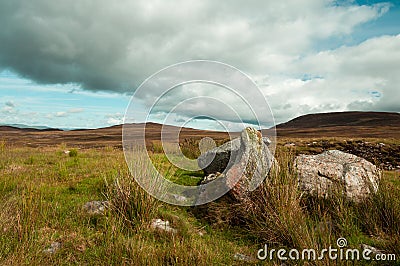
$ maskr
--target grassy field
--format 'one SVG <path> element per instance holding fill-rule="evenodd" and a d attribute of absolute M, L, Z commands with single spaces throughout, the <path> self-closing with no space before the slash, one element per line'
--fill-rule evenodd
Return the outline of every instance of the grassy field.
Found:
<path fill-rule="evenodd" d="M 314 248 L 319 249 L 335 244 L 338 237 L 346 237 L 350 247 L 359 247 L 360 243 L 368 244 L 400 257 L 400 196 L 399 173 L 394 171 L 386 171 L 382 180 L 380 192 L 362 204 L 351 204 L 339 196 L 329 200 L 319 200 L 305 197 L 295 189 L 296 179 L 291 163 L 295 152 L 292 148 L 278 147 L 277 157 L 280 167 L 269 174 L 270 184 L 262 186 L 253 193 L 252 200 L 255 207 L 250 211 L 223 198 L 205 206 L 194 208 L 173 206 L 157 201 L 144 192 L 130 176 L 121 150 L 110 147 L 86 149 L 71 149 L 65 145 L 43 148 L 15 147 L 1 141 L 0 149 L 0 265 L 111 265 L 241 265 L 252 264 L 281 265 L 279 261 L 265 261 L 243 262 L 234 257 L 238 253 L 256 258 L 258 250 L 267 243 L 275 248 Z M 152 155 L 152 159 L 164 168 L 173 182 L 194 185 L 200 180 L 201 172 L 190 173 L 168 166 L 164 155 L 156 151 Z M 82 205 L 91 200 L 109 200 L 111 206 L 104 215 L 88 215 Z M 172 234 L 151 229 L 150 224 L 155 217 L 170 221 L 177 233 Z M 61 243 L 61 247 L 53 254 L 44 251 L 55 242 Z M 325 261 L 311 263 L 338 265 L 342 262 Z M 138 173 L 147 174 L 143 164 L 143 172 L 139 169 Z"/>

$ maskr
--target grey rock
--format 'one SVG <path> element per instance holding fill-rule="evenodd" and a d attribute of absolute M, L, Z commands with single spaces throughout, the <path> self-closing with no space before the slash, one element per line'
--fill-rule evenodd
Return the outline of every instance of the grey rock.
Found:
<path fill-rule="evenodd" d="M 208 233 L 204 230 L 200 230 L 196 232 L 198 233 L 197 234 L 200 236 L 204 236 Z"/>
<path fill-rule="evenodd" d="M 253 128 L 248 127 L 242 131 L 240 137 L 229 142 L 219 147 L 213 149 L 201 155 L 198 159 L 198 164 L 204 171 L 207 176 L 203 182 L 208 183 L 215 180 L 221 183 L 223 179 L 225 184 L 230 190 L 230 194 L 237 200 L 242 202 L 246 200 L 249 193 L 255 189 L 264 179 L 267 175 L 269 170 L 273 163 L 274 159 L 266 144 L 268 138 L 262 138 L 262 134 Z M 217 172 L 222 174 L 216 175 Z M 222 177 L 225 179 L 218 178 Z"/>
<path fill-rule="evenodd" d="M 53 254 L 57 252 L 57 250 L 59 250 L 61 248 L 62 244 L 61 242 L 55 242 L 51 243 L 50 247 L 42 251 L 45 253 L 49 254 Z"/>
<path fill-rule="evenodd" d="M 238 261 L 251 262 L 259 262 L 256 259 L 250 256 L 244 254 L 238 253 L 237 252 L 234 256 L 234 259 Z"/>
<path fill-rule="evenodd" d="M 188 199 L 187 197 L 180 195 L 176 194 L 172 194 L 173 198 L 178 201 L 183 202 L 187 201 Z"/>
<path fill-rule="evenodd" d="M 364 159 L 357 156 L 336 150 L 330 150 L 318 155 L 300 155 L 295 158 L 295 166 L 297 170 L 299 184 L 299 188 L 306 193 L 313 195 L 324 197 L 328 197 L 335 191 L 344 194 L 350 200 L 357 202 L 361 201 L 367 197 L 371 192 L 377 192 L 381 173 L 376 166 Z"/>
<path fill-rule="evenodd" d="M 177 231 L 176 229 L 171 227 L 169 221 L 164 221 L 161 219 L 153 219 L 151 223 L 151 228 L 155 230 L 159 230 L 172 233 L 176 233 Z"/>
<path fill-rule="evenodd" d="M 262 137 L 262 140 L 265 145 L 269 146 L 272 142 L 268 137 Z"/>
<path fill-rule="evenodd" d="M 239 154 L 240 146 L 241 148 L 241 142 L 239 137 L 220 146 L 206 152 L 200 155 L 197 160 L 198 166 L 203 170 L 206 175 L 209 175 L 218 172 L 223 172 L 225 169 L 230 167 L 235 161 Z"/>
<path fill-rule="evenodd" d="M 109 202 L 107 201 L 89 201 L 91 202 L 87 202 L 83 205 L 83 209 L 90 215 L 103 215 L 107 207 L 109 206 Z"/>
<path fill-rule="evenodd" d="M 264 144 L 261 133 L 253 128 L 248 127 L 242 131 L 240 138 L 241 142 L 240 153 L 240 158 L 226 173 L 227 185 L 231 188 L 230 193 L 235 199 L 242 202 L 247 201 L 249 193 L 255 189 L 264 180 L 267 175 L 269 170 L 274 162 L 274 158 L 266 145 Z"/>
<path fill-rule="evenodd" d="M 369 249 L 373 255 L 382 254 L 383 254 L 383 251 L 382 250 L 378 250 L 378 249 L 372 246 L 366 244 L 362 244 L 360 245 L 362 250 Z"/>
<path fill-rule="evenodd" d="M 283 146 L 286 147 L 294 147 L 297 145 L 294 143 L 287 143 Z"/>
<path fill-rule="evenodd" d="M 197 158 L 198 165 L 204 172 L 207 175 L 213 174 L 217 172 L 223 172 L 225 168 L 230 168 L 237 160 L 240 155 L 241 143 L 241 138 L 239 137 L 227 142 L 220 146 L 206 152 L 200 155 L 198 159 Z M 267 147 L 273 142 L 267 137 L 262 137 L 262 141 Z"/>
<path fill-rule="evenodd" d="M 224 175 L 218 172 L 214 173 L 213 173 L 206 176 L 204 178 L 201 182 L 201 184 L 205 184 L 209 183 L 214 180 L 221 177 L 224 177 Z"/>

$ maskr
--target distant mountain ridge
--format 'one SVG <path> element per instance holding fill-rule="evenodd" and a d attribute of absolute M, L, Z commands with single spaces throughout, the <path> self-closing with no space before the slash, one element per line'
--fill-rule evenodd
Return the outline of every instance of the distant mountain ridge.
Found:
<path fill-rule="evenodd" d="M 31 131 L 62 131 L 66 129 L 63 129 L 53 128 L 45 126 L 30 126 L 22 124 L 0 124 L 0 131 L 8 130 L 12 130 Z"/>
<path fill-rule="evenodd" d="M 54 130 L 64 130 L 66 129 L 53 128 L 46 126 L 31 126 L 23 124 L 0 124 L 0 127 L 9 127 L 17 129 L 35 130 L 53 131 Z"/>
<path fill-rule="evenodd" d="M 400 113 L 378 112 L 337 112 L 333 113 L 324 113 L 303 115 L 284 123 L 276 125 L 276 136 L 286 138 L 308 138 L 335 137 L 358 138 L 391 138 L 400 139 Z M 93 129 L 80 129 L 68 130 L 56 129 L 47 127 L 37 128 L 28 127 L 20 128 L 21 125 L 15 125 L 0 126 L 0 139 L 4 139 L 14 143 L 31 143 L 28 145 L 49 145 L 65 143 L 82 146 L 97 146 L 112 145 L 121 146 L 122 134 L 122 125 L 117 125 L 103 128 Z M 228 137 L 228 132 L 223 132 L 211 131 L 188 128 L 183 128 L 179 131 L 182 138 L 198 138 L 202 136 L 206 136 L 222 140 Z M 161 136 L 161 129 L 163 125 L 155 123 L 146 123 L 146 140 L 160 140 Z M 137 124 L 130 124 L 132 134 L 136 137 L 142 137 L 143 123 Z M 275 133 L 274 129 L 263 129 L 262 134 L 273 137 Z M 177 132 L 175 126 L 168 126 L 163 128 L 170 132 Z M 230 132 L 229 134 L 236 136 L 239 132 Z"/>
<path fill-rule="evenodd" d="M 302 115 L 287 122 L 275 126 L 279 129 L 294 129 L 311 128 L 334 127 L 346 126 L 369 127 L 378 127 L 385 126 L 396 127 L 400 127 L 400 113 L 382 112 L 358 112 L 352 111 L 350 112 L 342 112 L 322 113 Z"/>

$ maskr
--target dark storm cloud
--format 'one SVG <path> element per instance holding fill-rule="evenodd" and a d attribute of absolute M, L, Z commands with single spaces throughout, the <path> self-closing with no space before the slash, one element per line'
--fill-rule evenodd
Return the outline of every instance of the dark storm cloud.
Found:
<path fill-rule="evenodd" d="M 90 3 L 86 1 L 20 1 L 1 1 L 0 12 L 0 21 L 2 28 L 0 35 L 0 65 L 4 68 L 10 68 L 23 76 L 30 78 L 40 83 L 75 83 L 82 84 L 85 88 L 97 90 L 103 89 L 120 90 L 124 88 L 124 74 L 117 64 L 125 55 L 126 44 L 127 40 L 124 35 L 124 30 L 118 27 L 117 14 L 107 16 L 108 8 L 99 1 Z"/>

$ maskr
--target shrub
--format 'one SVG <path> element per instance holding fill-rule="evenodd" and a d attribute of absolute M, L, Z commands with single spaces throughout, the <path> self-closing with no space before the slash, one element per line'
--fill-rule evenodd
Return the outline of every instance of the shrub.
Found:
<path fill-rule="evenodd" d="M 162 142 L 157 140 L 151 142 L 151 146 L 150 148 L 152 152 L 157 153 L 163 153 L 164 151 L 162 144 Z"/>
<path fill-rule="evenodd" d="M 69 156 L 72 157 L 77 157 L 78 153 L 79 152 L 75 149 L 71 149 L 69 153 Z"/>

